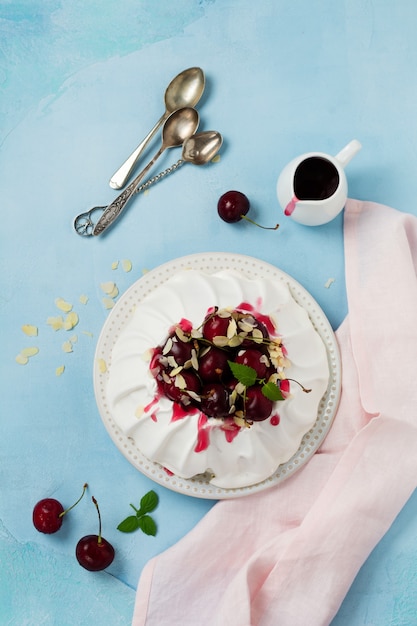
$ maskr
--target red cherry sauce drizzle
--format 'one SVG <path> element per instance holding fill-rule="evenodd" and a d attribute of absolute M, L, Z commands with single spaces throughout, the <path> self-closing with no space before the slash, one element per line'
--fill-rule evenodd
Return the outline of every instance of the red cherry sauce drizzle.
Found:
<path fill-rule="evenodd" d="M 270 336 L 276 336 L 276 329 L 270 317 L 259 312 L 259 309 L 261 305 L 261 301 L 260 298 L 256 308 L 252 305 L 248 303 L 244 302 L 239 305 L 236 310 L 244 312 L 250 312 L 259 322 L 263 323 L 267 330 Z"/>
<path fill-rule="evenodd" d="M 273 426 L 278 426 L 280 422 L 280 416 L 277 414 L 275 414 L 270 417 L 270 424 Z"/>
<path fill-rule="evenodd" d="M 296 203 L 300 200 L 295 196 L 293 196 L 293 197 L 290 201 L 286 206 L 284 210 L 284 214 L 287 216 L 291 216 L 296 207 Z"/>
<path fill-rule="evenodd" d="M 152 408 L 158 403 L 158 397 L 156 397 L 144 407 L 144 411 L 145 413 L 149 413 Z M 157 422 L 157 415 L 155 410 L 154 412 L 152 412 L 150 416 L 153 421 L 156 422 Z"/>
<path fill-rule="evenodd" d="M 197 435 L 197 442 L 194 450 L 196 453 L 201 452 L 207 449 L 210 443 L 210 439 L 209 434 L 211 427 L 206 424 L 208 424 L 208 420 L 207 416 L 202 413 L 201 412 L 198 421 L 197 430 L 198 428 Z"/>

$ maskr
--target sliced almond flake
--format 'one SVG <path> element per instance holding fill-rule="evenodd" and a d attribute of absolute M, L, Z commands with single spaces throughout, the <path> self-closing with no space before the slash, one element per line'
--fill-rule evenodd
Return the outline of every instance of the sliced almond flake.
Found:
<path fill-rule="evenodd" d="M 111 294 L 114 289 L 116 285 L 113 281 L 107 281 L 109 282 L 101 283 L 100 286 L 101 288 L 104 293 L 108 295 Z"/>
<path fill-rule="evenodd" d="M 236 335 L 230 339 L 228 343 L 229 346 L 232 347 L 238 347 L 242 342 L 244 338 L 237 335 Z"/>
<path fill-rule="evenodd" d="M 177 374 L 174 382 L 175 386 L 179 388 L 180 389 L 186 389 L 186 382 L 184 378 L 181 374 Z"/>
<path fill-rule="evenodd" d="M 151 349 L 147 349 L 141 356 L 142 360 L 146 362 L 149 362 L 152 358 L 153 354 L 153 350 Z"/>
<path fill-rule="evenodd" d="M 62 316 L 56 316 L 54 317 L 48 317 L 47 320 L 47 324 L 55 331 L 59 330 L 63 328 L 63 320 Z"/>
<path fill-rule="evenodd" d="M 128 272 L 130 272 L 132 269 L 132 263 L 129 259 L 125 259 L 123 260 L 122 261 L 122 267 L 123 271 Z"/>
<path fill-rule="evenodd" d="M 235 336 L 237 332 L 237 326 L 236 322 L 232 317 L 228 325 L 227 332 L 227 336 L 230 340 L 233 336 Z"/>
<path fill-rule="evenodd" d="M 85 336 L 86 335 L 90 337 L 93 337 L 94 336 L 92 332 L 91 331 L 87 331 L 83 330 L 82 332 Z"/>
<path fill-rule="evenodd" d="M 189 390 L 187 392 L 190 397 L 191 398 L 196 401 L 199 402 L 201 402 L 201 398 L 196 392 Z"/>
<path fill-rule="evenodd" d="M 184 369 L 183 366 L 178 366 L 171 371 L 171 376 L 175 376 L 177 375 Z"/>
<path fill-rule="evenodd" d="M 111 298 L 105 297 L 102 300 L 104 307 L 108 310 L 113 308 L 115 304 L 115 303 Z"/>
<path fill-rule="evenodd" d="M 28 348 L 24 348 L 21 352 L 22 356 L 27 357 L 31 357 L 39 353 L 39 348 L 35 347 L 26 347 Z"/>
<path fill-rule="evenodd" d="M 141 405 L 137 407 L 134 414 L 137 419 L 138 417 L 138 419 L 143 416 L 144 410 L 144 406 Z"/>
<path fill-rule="evenodd" d="M 57 367 L 55 371 L 56 376 L 60 376 L 64 373 L 65 369 L 65 367 L 66 366 L 62 365 L 58 367 Z"/>
<path fill-rule="evenodd" d="M 227 337 L 223 336 L 215 336 L 213 339 L 213 344 L 218 347 L 224 347 L 228 345 L 229 341 Z"/>
<path fill-rule="evenodd" d="M 260 329 L 258 328 L 254 328 L 252 332 L 252 336 L 253 338 L 256 343 L 260 343 L 262 342 L 264 338 L 262 333 Z"/>
<path fill-rule="evenodd" d="M 149 272 L 149 269 L 148 268 L 144 268 L 143 267 L 142 272 L 143 275 Z"/>
<path fill-rule="evenodd" d="M 191 354 L 191 364 L 194 369 L 197 370 L 199 369 L 199 363 L 195 349 L 192 349 Z"/>
<path fill-rule="evenodd" d="M 267 355 L 266 354 L 262 354 L 259 360 L 259 361 L 267 366 L 271 365 Z"/>
<path fill-rule="evenodd" d="M 119 295 L 119 290 L 117 286 L 115 285 L 111 292 L 107 295 L 111 298 L 114 299 Z"/>
<path fill-rule="evenodd" d="M 226 318 L 231 317 L 231 311 L 228 309 L 224 309 L 217 311 L 217 313 L 218 317 L 222 318 Z"/>
<path fill-rule="evenodd" d="M 26 336 L 37 336 L 38 334 L 38 329 L 36 326 L 28 324 L 26 324 L 22 326 L 22 330 Z"/>
<path fill-rule="evenodd" d="M 175 329 L 175 333 L 180 340 L 181 341 L 185 343 L 188 343 L 190 340 L 190 336 L 184 333 L 184 332 L 181 327 L 177 326 Z"/>
<path fill-rule="evenodd" d="M 16 362 L 21 365 L 25 365 L 28 363 L 29 359 L 21 353 L 15 357 Z"/>
<path fill-rule="evenodd" d="M 114 270 L 118 269 L 119 261 L 114 261 L 111 265 L 111 269 Z"/>
<path fill-rule="evenodd" d="M 65 319 L 63 324 L 63 328 L 66 330 L 71 330 L 78 324 L 79 320 L 78 314 L 74 311 L 70 311 L 72 312 L 68 313 Z"/>
<path fill-rule="evenodd" d="M 245 389 L 245 385 L 242 384 L 244 383 L 238 382 L 235 387 L 236 392 L 241 395 L 242 394 L 244 393 Z"/>
<path fill-rule="evenodd" d="M 62 350 L 67 353 L 71 353 L 73 351 L 72 344 L 70 341 L 65 341 L 62 345 Z"/>
<path fill-rule="evenodd" d="M 79 296 L 79 302 L 84 305 L 87 304 L 87 303 L 89 299 L 87 295 L 83 294 Z"/>
<path fill-rule="evenodd" d="M 329 278 L 326 282 L 324 286 L 328 289 L 333 283 L 334 281 L 335 283 L 335 278 Z"/>
<path fill-rule="evenodd" d="M 243 319 L 238 322 L 238 324 L 239 328 L 245 332 L 248 333 L 253 331 L 254 329 L 254 325 L 250 323 L 245 319 Z"/>
<path fill-rule="evenodd" d="M 70 339 L 68 340 L 73 344 L 74 344 L 78 342 L 78 336 L 76 335 L 72 335 Z"/>
<path fill-rule="evenodd" d="M 72 310 L 73 305 L 62 298 L 55 298 L 55 303 L 57 307 L 58 308 L 64 312 L 68 312 Z"/>
<path fill-rule="evenodd" d="M 162 354 L 165 355 L 172 349 L 173 342 L 171 337 L 169 337 L 166 342 L 162 351 Z"/>
<path fill-rule="evenodd" d="M 217 163 L 221 160 L 221 156 L 222 155 L 218 154 L 214 156 L 211 160 L 212 163 Z"/>
<path fill-rule="evenodd" d="M 200 350 L 199 354 L 200 358 L 209 352 L 210 348 L 210 346 L 208 345 Z"/>
<path fill-rule="evenodd" d="M 98 358 L 97 360 L 97 364 L 99 372 L 102 373 L 106 373 L 107 371 L 107 366 L 106 361 L 102 358 Z"/>
<path fill-rule="evenodd" d="M 175 359 L 174 356 L 170 355 L 167 358 L 167 363 L 171 368 L 175 368 L 179 365 L 178 364 Z"/>

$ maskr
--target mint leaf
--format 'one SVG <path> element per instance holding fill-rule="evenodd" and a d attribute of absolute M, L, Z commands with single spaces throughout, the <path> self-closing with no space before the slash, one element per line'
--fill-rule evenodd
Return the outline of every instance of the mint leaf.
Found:
<path fill-rule="evenodd" d="M 142 497 L 140 503 L 140 507 L 137 512 L 137 516 L 140 517 L 145 514 L 153 511 L 158 506 L 159 500 L 158 496 L 152 489 Z"/>
<path fill-rule="evenodd" d="M 157 532 L 157 527 L 155 522 L 151 516 L 147 515 L 143 515 L 143 516 L 137 519 L 140 528 L 145 534 L 155 536 Z"/>
<path fill-rule="evenodd" d="M 133 516 L 129 516 L 118 525 L 117 528 L 119 531 L 127 533 L 133 532 L 139 528 L 140 526 L 137 516 Z"/>
<path fill-rule="evenodd" d="M 262 386 L 262 392 L 265 397 L 272 401 L 278 401 L 283 400 L 285 399 L 280 389 L 276 384 L 272 382 L 269 382 Z"/>
<path fill-rule="evenodd" d="M 242 384 L 247 387 L 254 385 L 257 379 L 257 374 L 254 368 L 243 364 L 228 361 L 229 366 L 235 378 Z"/>

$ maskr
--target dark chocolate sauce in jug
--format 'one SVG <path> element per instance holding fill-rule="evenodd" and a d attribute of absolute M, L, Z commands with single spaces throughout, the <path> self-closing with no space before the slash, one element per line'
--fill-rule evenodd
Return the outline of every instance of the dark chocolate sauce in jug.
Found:
<path fill-rule="evenodd" d="M 294 176 L 294 194 L 297 200 L 323 200 L 332 196 L 338 188 L 339 182 L 339 175 L 335 166 L 328 160 L 322 157 L 314 156 L 305 159 L 300 163 L 296 169 Z"/>

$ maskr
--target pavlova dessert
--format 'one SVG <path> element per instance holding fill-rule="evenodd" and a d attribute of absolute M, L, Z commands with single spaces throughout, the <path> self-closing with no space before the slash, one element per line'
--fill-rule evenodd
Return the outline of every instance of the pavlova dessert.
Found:
<path fill-rule="evenodd" d="M 326 348 L 304 308 L 295 301 L 286 282 L 263 278 L 249 279 L 234 271 L 226 270 L 212 274 L 194 270 L 185 270 L 176 274 L 145 297 L 116 341 L 112 352 L 106 391 L 109 410 L 120 429 L 133 440 L 144 455 L 178 477 L 187 479 L 204 473 L 211 483 L 222 488 L 237 488 L 249 486 L 265 480 L 296 453 L 303 437 L 314 426 L 320 401 L 328 387 L 329 371 Z"/>

